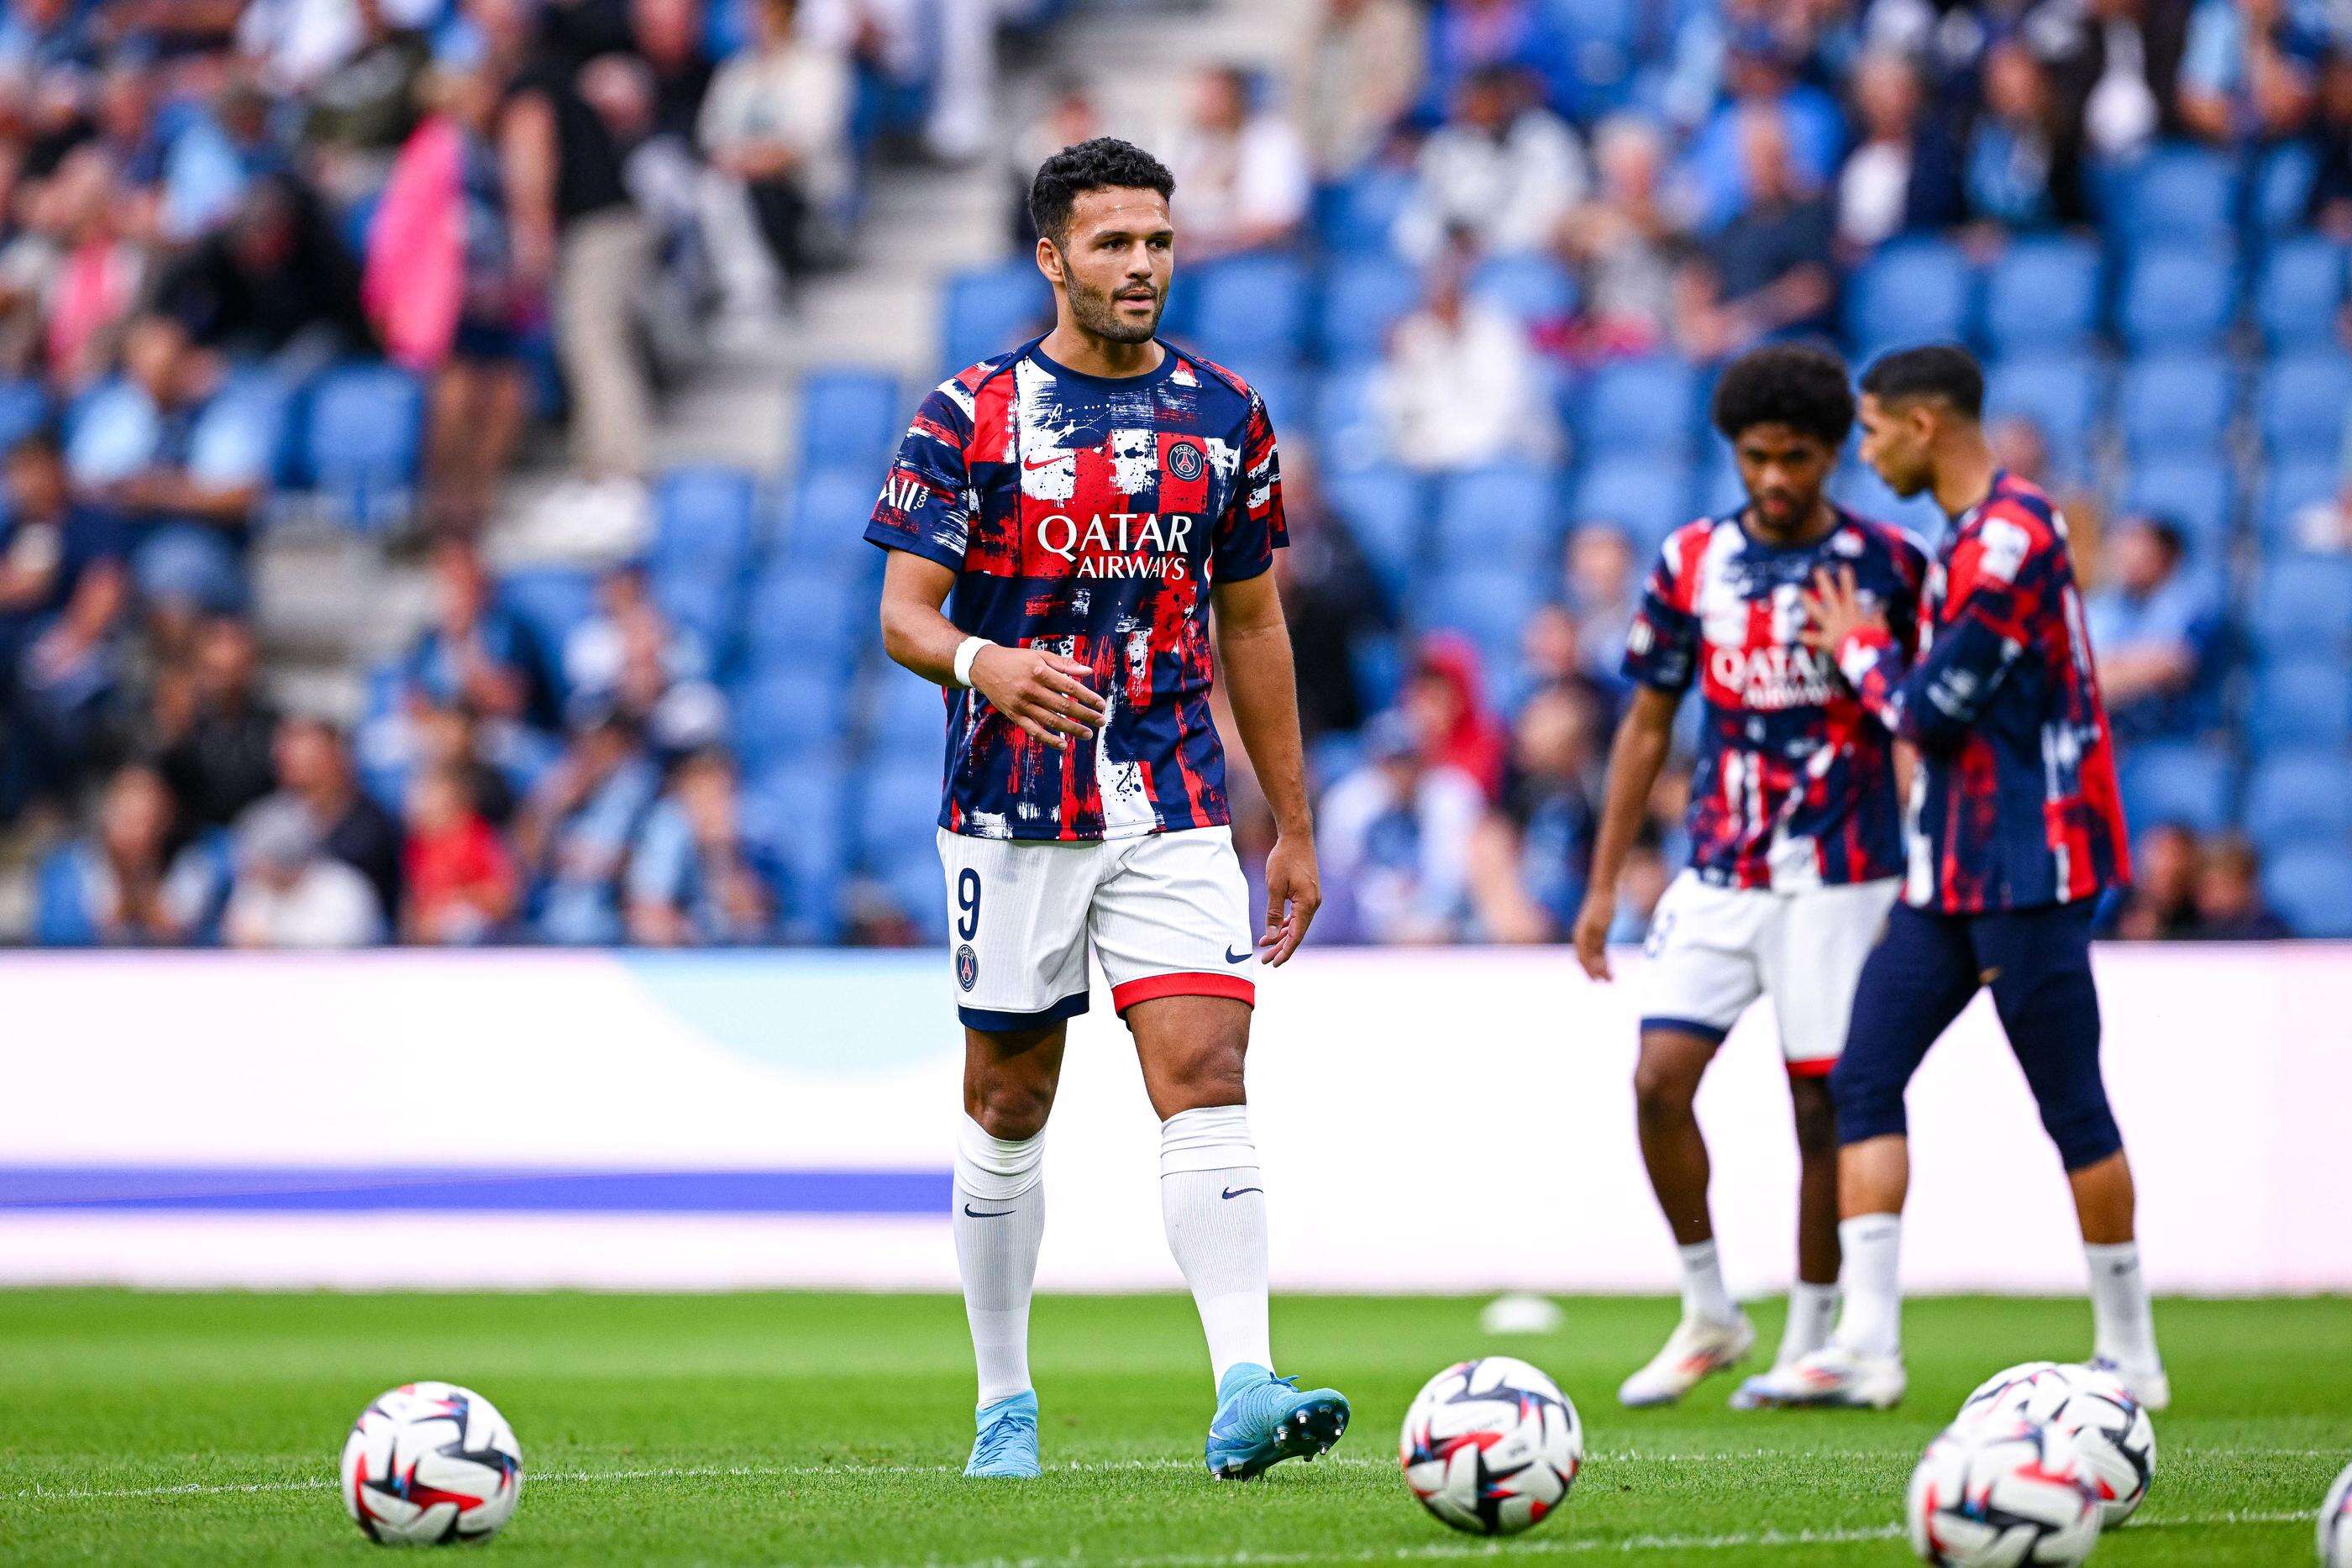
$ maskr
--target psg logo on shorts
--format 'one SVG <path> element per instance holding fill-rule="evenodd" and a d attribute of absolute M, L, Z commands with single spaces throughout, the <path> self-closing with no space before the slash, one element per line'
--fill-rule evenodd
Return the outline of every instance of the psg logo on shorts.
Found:
<path fill-rule="evenodd" d="M 968 993 L 972 990 L 977 979 L 977 960 L 974 949 L 968 944 L 959 946 L 954 956 L 957 979 L 962 990 Z"/>
<path fill-rule="evenodd" d="M 1204 453 L 1200 445 L 1188 440 L 1171 444 L 1168 453 L 1167 461 L 1170 472 L 1179 481 L 1189 483 L 1199 478 L 1203 469 Z"/>

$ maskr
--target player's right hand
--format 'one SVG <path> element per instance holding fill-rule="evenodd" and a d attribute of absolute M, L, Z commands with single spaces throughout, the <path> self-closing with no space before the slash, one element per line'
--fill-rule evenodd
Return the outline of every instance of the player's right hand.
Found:
<path fill-rule="evenodd" d="M 997 645 L 982 649 L 971 664 L 972 686 L 1024 731 L 1056 749 L 1066 749 L 1071 737 L 1091 736 L 1108 716 L 1108 700 L 1085 683 L 1096 673 L 1087 664 L 1044 650 Z"/>
<path fill-rule="evenodd" d="M 1580 908 L 1572 930 L 1573 944 L 1581 967 L 1590 977 L 1597 981 L 1611 981 L 1613 977 L 1608 958 L 1607 939 L 1613 918 L 1613 901 L 1589 897 Z"/>

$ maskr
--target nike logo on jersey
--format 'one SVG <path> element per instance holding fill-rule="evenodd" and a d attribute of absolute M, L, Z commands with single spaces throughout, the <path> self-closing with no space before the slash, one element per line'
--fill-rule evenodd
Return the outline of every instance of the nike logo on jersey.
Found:
<path fill-rule="evenodd" d="M 1228 1200 L 1248 1193 L 1263 1193 L 1263 1188 L 1255 1186 L 1236 1189 L 1228 1187 L 1223 1191 L 1222 1197 Z"/>
<path fill-rule="evenodd" d="M 963 1207 L 964 1215 L 971 1218 L 981 1218 L 1003 1217 L 1013 1212 L 1010 1210 L 999 1211 L 978 1211 L 967 1203 Z"/>
<path fill-rule="evenodd" d="M 1024 457 L 1023 464 L 1024 471 L 1037 471 L 1058 465 L 1064 458 L 1059 455 L 1055 455 L 1040 461 Z"/>
<path fill-rule="evenodd" d="M 1230 965 L 1237 965 L 1246 962 L 1251 955 L 1246 949 L 1237 953 L 1229 947 L 1224 954 L 1224 959 Z"/>

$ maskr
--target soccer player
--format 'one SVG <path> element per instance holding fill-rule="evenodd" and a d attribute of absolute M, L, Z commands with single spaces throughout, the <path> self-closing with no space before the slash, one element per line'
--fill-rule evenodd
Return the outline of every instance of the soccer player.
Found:
<path fill-rule="evenodd" d="M 1661 1353 L 1621 1385 L 1621 1401 L 1635 1406 L 1671 1403 L 1749 1354 L 1756 1331 L 1724 1287 L 1708 1207 L 1709 1155 L 1693 1108 L 1700 1080 L 1719 1043 L 1758 997 L 1771 998 L 1786 1061 L 1801 1159 L 1797 1274 L 1779 1355 L 1784 1364 L 1821 1348 L 1833 1322 L 1838 1267 L 1834 1128 L 1826 1077 L 1841 1048 L 1857 975 L 1895 896 L 1901 862 L 1897 794 L 1889 736 L 1802 640 L 1804 589 L 1828 565 L 1852 571 L 1860 595 L 1908 622 L 1927 571 L 1924 552 L 1897 530 L 1843 513 L 1823 493 L 1855 414 L 1844 364 L 1821 349 L 1777 345 L 1754 350 L 1727 368 L 1713 397 L 1712 419 L 1733 448 L 1748 503 L 1734 513 L 1689 524 L 1669 538 L 1632 628 L 1623 668 L 1635 692 L 1612 750 L 1603 817 L 1587 898 L 1573 929 L 1580 959 L 1594 979 L 1612 977 L 1605 945 L 1620 876 L 1669 749 L 1677 706 L 1695 685 L 1704 707 L 1689 818 L 1694 858 L 1657 908 L 1643 980 L 1636 1087 L 1639 1138 L 1650 1178 L 1681 1255 L 1683 1316 Z"/>
<path fill-rule="evenodd" d="M 1748 1392 L 1766 1404 L 1890 1406 L 1904 1394 L 1896 1259 L 1909 1168 L 1904 1094 L 1926 1052 L 1980 988 L 1987 988 L 2070 1181 L 2089 1265 L 2096 1358 L 2152 1410 L 2169 1403 L 2134 1234 L 2134 1183 L 2100 1073 L 2100 1014 L 2088 946 L 2098 895 L 2128 880 L 2126 839 L 2109 734 L 2062 519 L 2044 493 L 1997 467 L 1981 427 L 1982 372 L 1965 350 L 1937 345 L 1890 354 L 1862 380 L 1863 455 L 1899 495 L 1930 494 L 1953 522 L 1928 583 L 1916 657 L 1843 568 L 1822 571 L 1809 600 L 1811 645 L 1830 653 L 1862 702 L 1917 751 L 1906 895 L 1863 972 L 1844 1053 L 1831 1081 L 1838 1123 L 1844 1305 L 1832 1344 L 1796 1365 L 1749 1381 Z"/>
<path fill-rule="evenodd" d="M 967 1055 L 951 1220 L 979 1373 L 978 1431 L 967 1475 L 1038 1475 L 1037 1402 L 1027 1367 L 1027 1320 L 1043 1222 L 1040 1156 L 1070 1019 L 1089 1007 L 1089 956 L 1100 958 L 1160 1119 L 1161 1207 L 1171 1246 L 1200 1308 L 1217 1392 L 1204 1454 L 1213 1476 L 1247 1479 L 1285 1458 L 1321 1454 L 1344 1432 L 1349 1406 L 1333 1389 L 1301 1393 L 1270 1369 L 1265 1188 L 1244 1109 L 1244 1070 L 1257 970 L 1289 959 L 1320 904 L 1289 639 L 1269 567 L 1286 539 L 1275 437 L 1261 399 L 1234 373 L 1156 339 L 1173 264 L 1170 172 L 1136 146 L 1104 138 L 1064 149 L 1040 167 L 1029 198 L 1056 319 L 1045 337 L 967 369 L 933 391 L 913 419 L 866 534 L 889 552 L 880 616 L 889 656 L 946 689 L 948 763 L 939 833 Z M 1221 746 L 1210 710 L 1212 611 L 1235 722 L 1276 818 L 1264 936 L 1253 946 L 1245 883 L 1232 842 Z"/>

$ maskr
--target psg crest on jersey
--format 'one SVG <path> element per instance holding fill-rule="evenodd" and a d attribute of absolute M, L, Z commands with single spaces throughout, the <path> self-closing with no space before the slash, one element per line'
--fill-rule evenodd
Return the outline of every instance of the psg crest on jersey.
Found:
<path fill-rule="evenodd" d="M 973 989 L 977 979 L 977 958 L 973 948 L 968 944 L 959 946 L 954 956 L 956 976 L 961 988 L 967 993 Z"/>
<path fill-rule="evenodd" d="M 1170 473 L 1179 481 L 1189 483 L 1199 478 L 1203 469 L 1205 458 L 1203 450 L 1198 444 L 1189 441 L 1179 441 L 1170 445 L 1167 461 Z"/>

